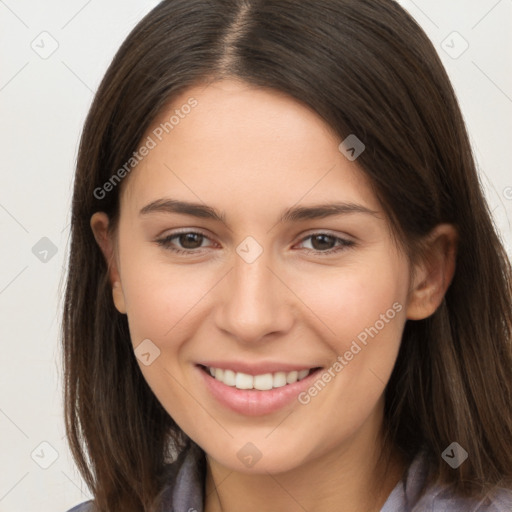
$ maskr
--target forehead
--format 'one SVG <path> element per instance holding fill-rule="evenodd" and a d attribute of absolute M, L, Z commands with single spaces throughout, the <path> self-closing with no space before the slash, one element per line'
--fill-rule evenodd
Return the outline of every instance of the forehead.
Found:
<path fill-rule="evenodd" d="M 154 146 L 136 167 L 127 180 L 125 201 L 139 209 L 149 201 L 168 194 L 179 199 L 219 199 L 222 210 L 226 202 L 239 206 L 281 204 L 292 205 L 305 198 L 314 202 L 323 200 L 358 201 L 373 209 L 379 209 L 368 180 L 356 162 L 348 161 L 338 148 L 341 140 L 315 112 L 300 102 L 278 91 L 260 88 L 238 81 L 225 80 L 211 84 L 192 87 L 173 99 L 154 121 L 142 140 L 152 139 Z"/>

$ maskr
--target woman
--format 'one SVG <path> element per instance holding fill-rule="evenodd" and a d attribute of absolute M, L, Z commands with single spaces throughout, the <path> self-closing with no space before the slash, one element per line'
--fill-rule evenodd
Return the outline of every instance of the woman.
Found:
<path fill-rule="evenodd" d="M 512 429 L 511 268 L 495 230 L 480 187 L 468 138 L 453 89 L 430 41 L 410 16 L 393 1 L 170 0 L 161 2 L 129 35 L 109 68 L 92 105 L 81 140 L 73 198 L 72 237 L 63 328 L 65 367 L 65 413 L 71 450 L 95 499 L 72 510 L 209 512 L 258 511 L 508 511 L 512 509 Z"/>

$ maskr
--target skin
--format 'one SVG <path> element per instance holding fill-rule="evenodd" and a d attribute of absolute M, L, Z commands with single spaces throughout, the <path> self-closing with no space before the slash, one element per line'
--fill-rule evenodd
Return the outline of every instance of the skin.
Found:
<path fill-rule="evenodd" d="M 142 161 L 122 184 L 119 228 L 111 237 L 107 231 L 109 218 L 101 211 L 91 217 L 91 229 L 109 264 L 114 303 L 120 313 L 127 314 L 133 347 L 149 338 L 162 352 L 149 367 L 139 362 L 142 373 L 163 406 L 185 432 L 207 452 L 206 512 L 269 511 L 347 512 L 380 510 L 406 466 L 393 447 L 388 468 L 376 464 L 382 447 L 384 390 L 396 359 L 405 322 L 428 317 L 438 308 L 454 273 L 456 232 L 451 225 L 439 225 L 431 234 L 426 257 L 413 265 L 393 240 L 388 220 L 361 170 L 337 149 L 341 141 L 316 113 L 288 96 L 231 80 L 193 87 L 174 100 L 145 136 L 193 96 L 199 103 Z M 275 360 L 327 368 L 348 349 L 357 335 L 376 322 L 396 302 L 403 307 L 307 406 L 296 402 L 270 415 L 250 417 L 232 412 L 215 401 L 203 384 L 194 363 L 207 359 Z M 377 214 L 354 213 L 297 222 L 278 222 L 283 209 L 337 201 L 361 204 Z M 164 197 L 207 204 L 225 213 L 225 222 L 173 213 L 138 214 L 146 204 Z M 207 237 L 190 240 L 175 238 L 171 246 L 192 252 L 192 256 L 176 254 L 154 242 L 183 228 L 201 232 Z M 260 257 L 249 264 L 235 252 L 238 245 L 250 235 L 264 248 Z M 255 444 L 263 457 L 249 469 L 236 456 L 247 442 Z M 320 240 L 306 237 L 319 232 L 356 243 L 326 257 L 322 251 L 341 246 L 334 239 Z"/>

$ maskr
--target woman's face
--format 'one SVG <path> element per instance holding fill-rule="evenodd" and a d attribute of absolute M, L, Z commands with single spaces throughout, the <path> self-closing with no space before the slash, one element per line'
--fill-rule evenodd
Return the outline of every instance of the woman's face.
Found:
<path fill-rule="evenodd" d="M 383 392 L 394 365 L 408 312 L 409 264 L 394 244 L 385 215 L 362 171 L 337 148 L 341 142 L 315 113 L 287 96 L 231 80 L 186 90 L 152 126 L 142 141 L 150 149 L 123 184 L 114 276 L 122 284 L 113 291 L 117 308 L 128 316 L 131 339 L 142 372 L 153 392 L 178 425 L 216 461 L 241 472 L 286 471 L 333 451 L 337 453 L 373 442 L 383 420 Z M 290 385 L 299 375 L 292 372 L 321 367 L 314 373 Z M 232 371 L 216 372 L 227 384 L 215 379 L 201 365 Z M 172 200 L 196 205 L 173 212 Z M 277 386 L 271 390 L 241 390 L 252 383 L 262 388 Z"/>

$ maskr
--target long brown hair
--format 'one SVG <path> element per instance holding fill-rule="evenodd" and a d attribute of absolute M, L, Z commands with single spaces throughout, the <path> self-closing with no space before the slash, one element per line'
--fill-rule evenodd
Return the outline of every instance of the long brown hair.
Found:
<path fill-rule="evenodd" d="M 65 378 L 65 418 L 71 451 L 100 511 L 149 510 L 165 481 L 165 464 L 183 451 L 191 441 L 162 407 L 143 378 L 132 350 L 126 316 L 118 313 L 113 304 L 107 266 L 89 225 L 92 214 L 102 210 L 110 216 L 114 227 L 119 214 L 119 185 L 103 195 L 97 192 L 130 158 L 154 119 L 171 100 L 192 85 L 233 76 L 254 85 L 282 91 L 316 111 L 342 140 L 352 132 L 367 145 L 357 162 L 370 181 L 409 257 L 416 257 L 421 239 L 440 223 L 452 223 L 458 230 L 459 242 L 455 276 L 439 309 L 428 319 L 406 322 L 400 353 L 386 391 L 385 418 L 389 436 L 409 461 L 421 449 L 429 455 L 430 479 L 453 486 L 460 495 L 481 496 L 497 485 L 509 485 L 512 477 L 512 429 L 511 268 L 484 199 L 466 129 L 452 86 L 431 42 L 410 15 L 392 0 L 164 0 L 137 25 L 118 51 L 97 92 L 83 130 L 77 163 L 72 206 L 71 242 L 62 330 Z M 455 440 L 470 454 L 468 460 L 454 470 L 441 459 L 441 452 Z"/>

